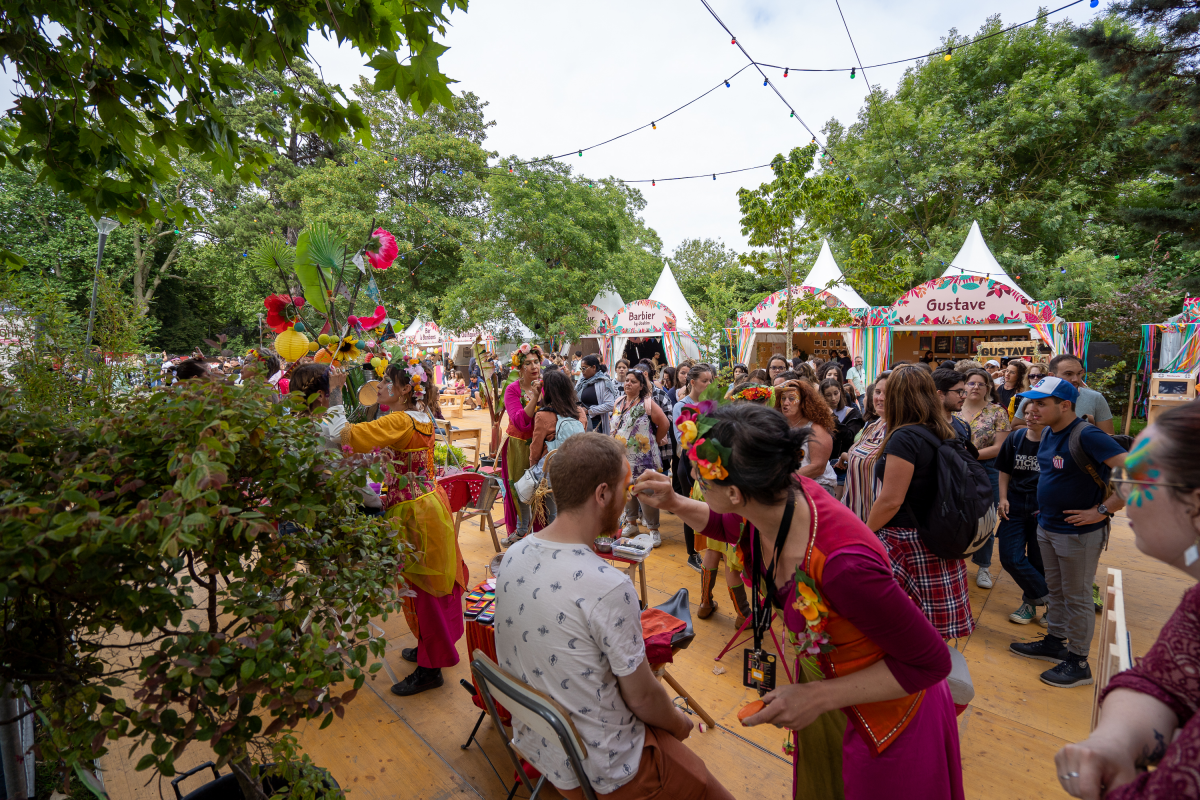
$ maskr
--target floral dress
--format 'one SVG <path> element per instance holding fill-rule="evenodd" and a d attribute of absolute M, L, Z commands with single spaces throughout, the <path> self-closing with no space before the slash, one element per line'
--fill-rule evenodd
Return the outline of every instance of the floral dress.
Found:
<path fill-rule="evenodd" d="M 982 449 L 995 444 L 997 433 L 1010 430 L 1011 424 L 1007 411 L 997 404 L 989 403 L 972 420 L 967 420 L 960 411 L 954 412 L 954 416 L 966 423 L 970 427 L 972 442 L 976 448 Z"/>
<path fill-rule="evenodd" d="M 651 421 L 644 399 L 626 409 L 627 398 L 621 398 L 613 412 L 612 423 L 613 436 L 625 447 L 627 457 L 632 468 L 632 477 L 635 479 L 643 473 L 652 470 L 658 471 L 662 469 L 661 453 L 651 431 Z"/>

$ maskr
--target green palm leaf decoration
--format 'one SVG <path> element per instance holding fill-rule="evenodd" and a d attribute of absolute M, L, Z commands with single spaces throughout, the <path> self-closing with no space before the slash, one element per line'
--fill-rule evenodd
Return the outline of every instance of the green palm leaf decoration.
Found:
<path fill-rule="evenodd" d="M 334 287 L 334 274 L 340 274 L 344 245 L 325 223 L 315 223 L 298 235 L 294 267 L 309 304 L 322 314 L 328 313 L 328 298 Z"/>
<path fill-rule="evenodd" d="M 295 259 L 294 251 L 283 240 L 272 237 L 262 240 L 254 249 L 250 257 L 250 265 L 257 267 L 281 271 L 286 277 L 292 270 Z"/>

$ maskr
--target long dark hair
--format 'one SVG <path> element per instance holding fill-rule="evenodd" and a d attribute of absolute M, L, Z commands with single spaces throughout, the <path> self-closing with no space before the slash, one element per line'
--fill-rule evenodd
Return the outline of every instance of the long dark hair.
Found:
<path fill-rule="evenodd" d="M 580 405 L 572 382 L 562 370 L 553 370 L 543 375 L 543 398 L 539 410 L 551 411 L 560 416 L 577 419 Z"/>
<path fill-rule="evenodd" d="M 419 365 L 425 374 L 424 387 L 426 395 L 422 398 L 417 398 L 414 393 L 412 400 L 414 409 L 428 413 L 430 417 L 434 416 L 430 400 L 437 395 L 432 379 L 432 371 L 425 363 Z M 384 379 L 397 386 L 406 386 L 411 384 L 411 378 L 404 363 L 390 363 L 384 372 Z"/>
<path fill-rule="evenodd" d="M 802 463 L 803 449 L 810 436 L 810 429 L 791 429 L 781 411 L 750 403 L 739 403 L 714 408 L 708 416 L 719 421 L 710 429 L 710 436 L 732 451 L 726 479 L 713 481 L 720 485 L 735 485 L 747 499 L 768 504 L 777 504 L 787 489 L 797 483 L 794 474 Z"/>
<path fill-rule="evenodd" d="M 837 411 L 847 407 L 847 397 L 842 383 L 835 379 L 826 379 L 820 383 L 820 392 L 823 397 L 826 389 L 833 388 L 837 390 L 839 394 L 839 405 L 831 410 Z"/>

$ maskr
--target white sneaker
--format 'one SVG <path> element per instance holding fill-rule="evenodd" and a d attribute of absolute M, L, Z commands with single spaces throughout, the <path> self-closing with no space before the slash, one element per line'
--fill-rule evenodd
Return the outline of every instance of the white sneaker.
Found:
<path fill-rule="evenodd" d="M 640 533 L 639 528 L 635 521 L 625 525 L 622 530 L 622 536 L 628 538 L 636 537 Z"/>
<path fill-rule="evenodd" d="M 977 586 L 984 589 L 991 589 L 994 585 L 994 581 L 988 569 L 981 567 L 978 572 L 976 580 Z"/>
<path fill-rule="evenodd" d="M 654 548 L 660 548 L 662 543 L 660 533 L 660 531 L 652 529 L 649 532 L 652 539 L 652 544 Z"/>

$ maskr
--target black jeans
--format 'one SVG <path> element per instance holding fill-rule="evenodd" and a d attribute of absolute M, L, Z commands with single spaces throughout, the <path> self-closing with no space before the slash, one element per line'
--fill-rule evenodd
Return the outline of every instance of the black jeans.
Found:
<path fill-rule="evenodd" d="M 996 533 L 1000 560 L 1004 570 L 1008 572 L 1022 590 L 1024 602 L 1032 604 L 1045 598 L 1049 594 L 1041 552 L 1037 536 L 1037 504 L 1035 496 L 1026 496 L 1009 491 L 1009 517 L 1001 521 Z"/>

